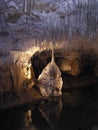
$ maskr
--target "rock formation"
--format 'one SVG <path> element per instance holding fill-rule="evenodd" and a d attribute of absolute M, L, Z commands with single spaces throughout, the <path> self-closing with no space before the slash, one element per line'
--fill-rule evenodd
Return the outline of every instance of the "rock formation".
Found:
<path fill-rule="evenodd" d="M 63 93 L 61 91 L 63 82 L 61 77 L 61 73 L 59 69 L 54 60 L 54 52 L 52 48 L 52 58 L 50 63 L 45 67 L 40 75 L 39 74 L 38 81 L 39 89 L 40 89 L 42 96 L 59 96 Z"/>

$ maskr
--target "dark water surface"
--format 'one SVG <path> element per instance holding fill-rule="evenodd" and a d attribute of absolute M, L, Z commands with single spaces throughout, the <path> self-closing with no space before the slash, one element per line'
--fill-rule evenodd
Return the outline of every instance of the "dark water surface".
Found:
<path fill-rule="evenodd" d="M 98 91 L 93 89 L 89 91 L 87 90 L 83 91 L 79 91 L 75 90 L 70 92 L 64 92 L 62 97 L 56 98 L 51 98 L 47 100 L 43 100 L 35 104 L 34 107 L 32 104 L 32 107 L 8 111 L 4 112 L 0 112 L 0 130 L 98 130 Z"/>

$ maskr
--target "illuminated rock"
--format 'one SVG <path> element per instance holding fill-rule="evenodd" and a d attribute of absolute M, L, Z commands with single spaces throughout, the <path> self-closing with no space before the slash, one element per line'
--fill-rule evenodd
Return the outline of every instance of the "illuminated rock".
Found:
<path fill-rule="evenodd" d="M 9 53 L 5 54 L 2 53 L 1 57 L 0 55 L 0 95 L 4 95 L 6 93 L 13 94 L 13 92 L 14 92 L 18 93 L 17 92 L 22 90 L 23 89 L 31 89 L 34 84 L 34 81 L 31 79 L 34 78 L 34 74 L 33 67 L 31 67 L 31 63 L 29 62 L 29 58 L 28 54 L 24 53 L 25 52 L 12 51 Z"/>
<path fill-rule="evenodd" d="M 67 73 L 75 76 L 76 75 L 80 74 L 80 70 L 81 72 L 80 68 L 79 57 L 80 56 L 75 53 L 72 53 L 67 56 L 69 57 L 65 57 L 62 61 L 60 66 L 60 70 Z"/>
<path fill-rule="evenodd" d="M 52 59 L 50 63 L 45 67 L 40 75 L 39 74 L 38 81 L 39 89 L 40 89 L 42 96 L 59 96 L 63 93 L 61 91 L 63 82 L 62 80 L 61 73 L 59 69 L 54 60 L 54 53 L 52 50 Z"/>

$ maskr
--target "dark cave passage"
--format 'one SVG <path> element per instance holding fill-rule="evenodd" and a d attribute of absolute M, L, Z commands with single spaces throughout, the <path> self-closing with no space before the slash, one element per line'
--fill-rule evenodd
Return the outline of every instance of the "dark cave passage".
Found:
<path fill-rule="evenodd" d="M 34 54 L 31 58 L 31 62 L 34 70 L 35 76 L 35 78 L 39 78 L 38 77 L 47 64 L 51 61 L 51 50 L 45 50 L 41 52 L 39 52 L 39 51 Z"/>

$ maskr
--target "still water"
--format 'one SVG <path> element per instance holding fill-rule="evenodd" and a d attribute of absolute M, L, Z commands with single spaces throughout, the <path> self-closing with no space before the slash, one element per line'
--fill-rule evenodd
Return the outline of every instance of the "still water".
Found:
<path fill-rule="evenodd" d="M 47 100 L 42 100 L 38 102 L 34 105 L 31 105 L 31 107 L 22 108 L 4 112 L 0 112 L 0 130 L 98 130 L 98 93 L 97 91 L 92 89 L 93 90 L 87 91 L 78 91 L 64 92 L 62 97 L 56 98 L 51 98 Z"/>

